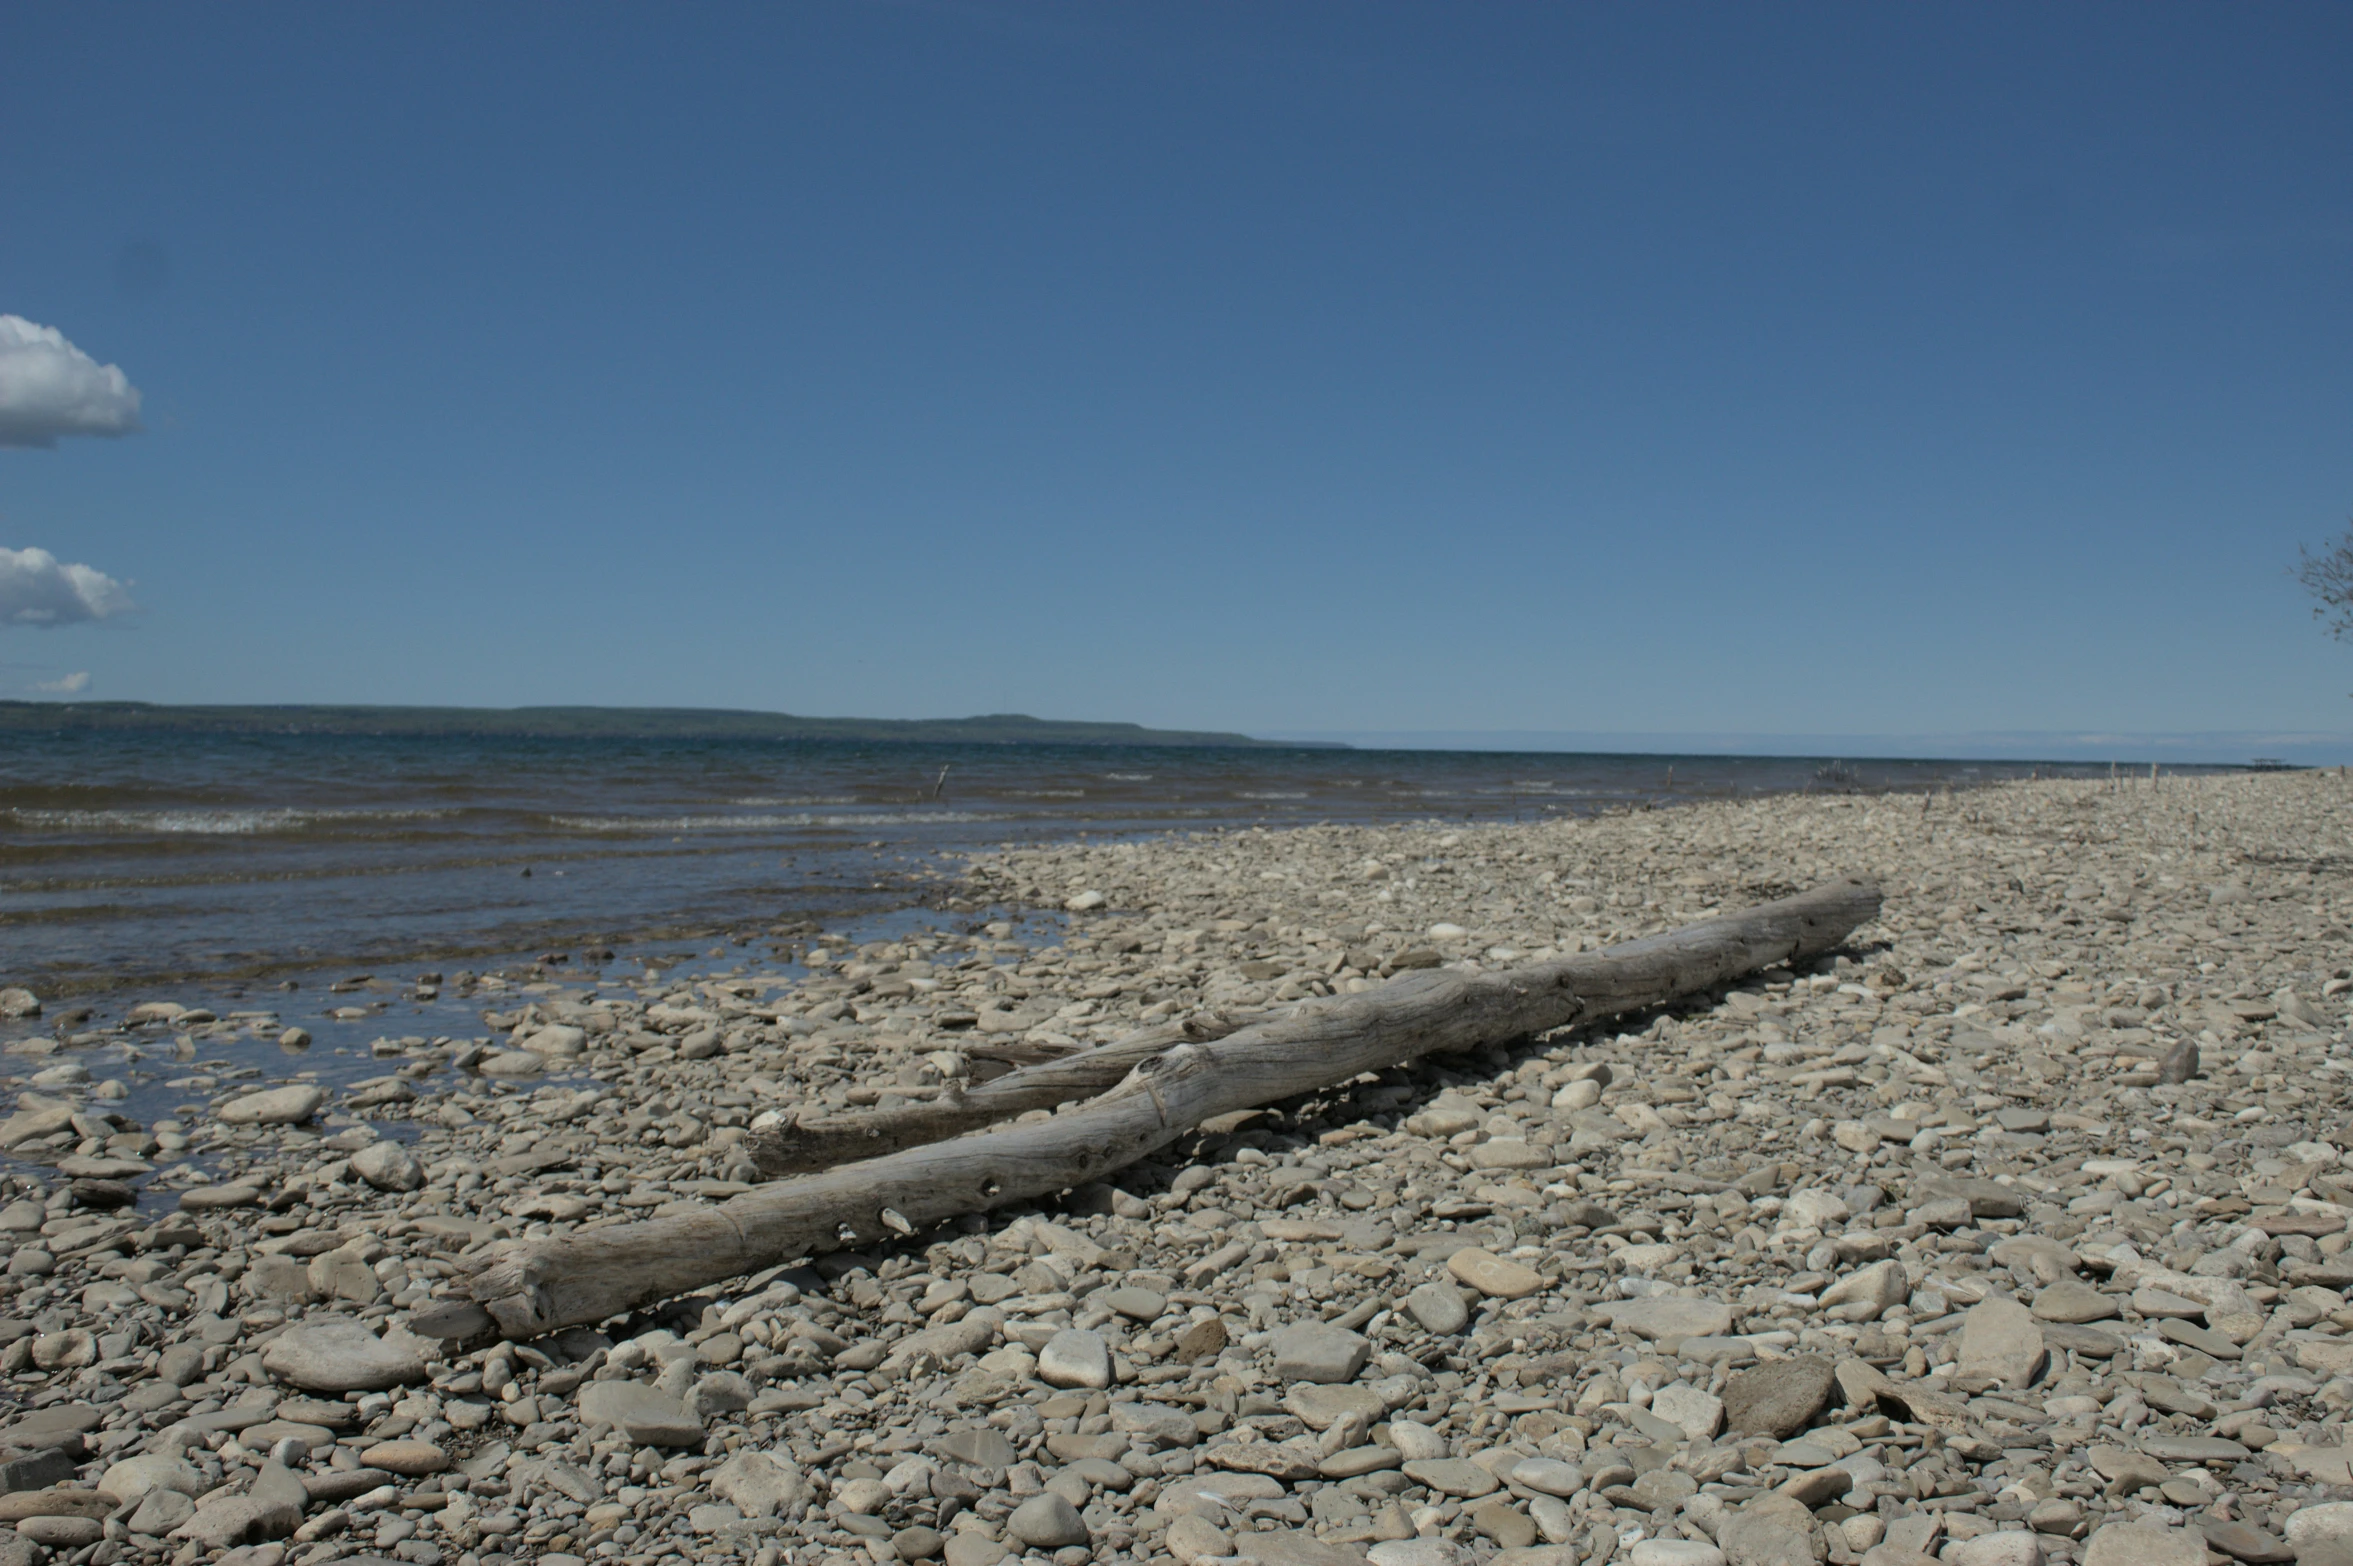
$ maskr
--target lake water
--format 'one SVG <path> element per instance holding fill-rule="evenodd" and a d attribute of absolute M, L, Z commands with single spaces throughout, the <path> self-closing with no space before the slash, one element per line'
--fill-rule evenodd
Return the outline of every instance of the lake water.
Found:
<path fill-rule="evenodd" d="M 178 984 L 241 985 L 332 971 L 518 961 L 552 950 L 663 946 L 668 953 L 819 925 L 842 928 L 931 901 L 959 849 L 1087 832 L 1119 834 L 1323 821 L 1516 819 L 1809 787 L 1922 789 L 2027 773 L 2026 765 L 1407 751 L 948 746 L 748 741 L 83 734 L 0 738 L 0 980 L 58 997 Z"/>

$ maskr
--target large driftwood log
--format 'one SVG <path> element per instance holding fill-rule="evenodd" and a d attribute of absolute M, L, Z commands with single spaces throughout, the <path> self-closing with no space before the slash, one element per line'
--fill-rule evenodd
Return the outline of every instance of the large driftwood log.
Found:
<path fill-rule="evenodd" d="M 810 1176 L 763 1185 L 728 1202 L 633 1224 L 581 1229 L 554 1239 L 505 1242 L 485 1252 L 466 1288 L 505 1336 L 518 1339 L 606 1318 L 785 1260 L 884 1240 L 960 1215 L 1067 1190 L 1117 1171 L 1216 1115 L 1253 1108 L 1437 1052 L 1471 1050 L 1665 1002 L 1769 967 L 1831 950 L 1880 909 L 1877 888 L 1850 878 L 1766 905 L 1593 953 L 1490 973 L 1420 970 L 1372 990 L 1299 1007 L 1208 1043 L 1179 1043 L 1136 1064 L 1110 1093 L 1047 1120 L 934 1143 Z"/>
<path fill-rule="evenodd" d="M 804 1121 L 794 1117 L 749 1138 L 749 1151 L 761 1174 L 769 1177 L 817 1171 L 960 1135 L 1041 1108 L 1051 1108 L 1108 1090 L 1122 1081 L 1132 1069 L 1180 1044 L 1211 1042 L 1268 1017 L 1266 1012 L 1201 1014 L 1137 1030 L 1103 1045 L 1032 1064 L 931 1101 Z"/>

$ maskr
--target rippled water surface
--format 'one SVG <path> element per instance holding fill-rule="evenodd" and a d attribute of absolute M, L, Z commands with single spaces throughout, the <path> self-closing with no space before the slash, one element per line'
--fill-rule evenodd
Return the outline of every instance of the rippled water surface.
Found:
<path fill-rule="evenodd" d="M 1893 762 L 1826 766 L 1819 760 L 1320 750 L 880 745 L 742 740 L 495 739 L 83 734 L 0 738 L 0 979 L 60 995 L 170 979 L 222 981 L 383 963 L 494 958 L 546 947 L 763 932 L 782 922 L 859 920 L 923 902 L 962 848 L 1085 832 L 1130 833 L 1329 820 L 1521 819 L 1655 802 L 1811 787 L 1916 788 L 2025 773 L 2024 765 Z"/>

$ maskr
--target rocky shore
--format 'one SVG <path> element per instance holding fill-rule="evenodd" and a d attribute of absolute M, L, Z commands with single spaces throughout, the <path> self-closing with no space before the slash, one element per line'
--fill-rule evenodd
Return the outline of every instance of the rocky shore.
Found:
<path fill-rule="evenodd" d="M 0 1561 L 545 1563 L 1250 1561 L 1672 1566 L 2196 1566 L 2229 1560 L 2353 1566 L 2353 1343 L 2348 993 L 2353 991 L 2353 788 L 2333 773 L 2187 779 L 2022 783 L 1930 798 L 1801 796 L 1524 825 L 1305 828 L 1007 849 L 968 866 L 975 896 L 1069 913 L 1060 946 L 1022 947 L 1012 925 L 810 952 L 805 970 L 679 984 L 480 980 L 481 1035 L 379 1040 L 384 1075 L 347 1089 L 189 1073 L 181 1112 L 138 1126 L 89 1045 L 12 1058 L 9 1199 L 0 1210 Z M 1383 1075 L 1216 1123 L 1106 1187 L 747 1277 L 632 1319 L 525 1344 L 452 1343 L 410 1331 L 491 1240 L 636 1219 L 743 1189 L 748 1132 L 780 1107 L 884 1105 L 1191 1010 L 1277 1004 L 1444 962 L 1497 966 L 1659 931 L 1851 871 L 1880 881 L 1887 908 L 1841 955 L 1651 1015 Z M 267 1014 L 217 1017 L 157 998 L 127 1027 L 164 1051 L 279 1027 Z"/>

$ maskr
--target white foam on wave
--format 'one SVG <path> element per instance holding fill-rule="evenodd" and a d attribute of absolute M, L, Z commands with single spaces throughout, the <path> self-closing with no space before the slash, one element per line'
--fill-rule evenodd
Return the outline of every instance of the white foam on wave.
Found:
<path fill-rule="evenodd" d="M 67 831 L 123 831 L 181 835 L 247 835 L 301 830 L 322 822 L 357 820 L 397 821 L 441 818 L 452 813 L 442 810 L 303 809 L 243 810 L 48 810 L 15 808 L 6 812 L 15 823 L 28 829 Z"/>
<path fill-rule="evenodd" d="M 771 830 L 795 828 L 859 828 L 881 825 L 964 823 L 1009 819 L 1003 815 L 977 812 L 938 811 L 934 812 L 882 812 L 834 815 L 807 813 L 745 815 L 689 815 L 662 817 L 612 816 L 552 816 L 547 819 L 555 826 L 594 832 L 655 832 Z"/>

